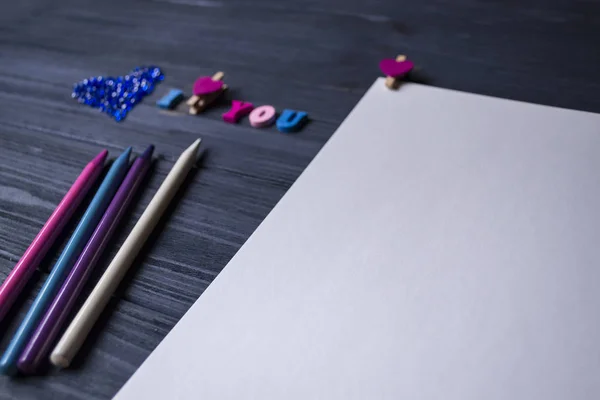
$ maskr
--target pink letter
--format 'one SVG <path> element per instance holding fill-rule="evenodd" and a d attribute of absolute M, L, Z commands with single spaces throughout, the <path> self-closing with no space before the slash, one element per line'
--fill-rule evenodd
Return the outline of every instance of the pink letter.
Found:
<path fill-rule="evenodd" d="M 239 119 L 248 114 L 252 111 L 254 107 L 251 103 L 243 102 L 244 101 L 233 100 L 231 109 L 226 113 L 222 115 L 223 121 L 230 123 L 236 123 Z"/>
<path fill-rule="evenodd" d="M 269 105 L 265 105 L 257 108 L 252 111 L 249 116 L 250 123 L 254 128 L 266 127 L 270 125 L 275 121 L 276 113 L 275 108 Z"/>

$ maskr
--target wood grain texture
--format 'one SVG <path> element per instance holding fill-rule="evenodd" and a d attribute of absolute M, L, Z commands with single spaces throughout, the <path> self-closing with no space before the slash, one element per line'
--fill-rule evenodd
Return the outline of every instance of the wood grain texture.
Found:
<path fill-rule="evenodd" d="M 373 0 L 369 2 L 353 0 L 260 0 L 249 2 L 241 0 L 56 0 L 28 0 L 4 4 L 0 21 L 0 280 L 4 279 L 87 161 L 104 146 L 115 155 L 131 144 L 140 152 L 149 142 L 156 145 L 159 156 L 145 187 L 91 281 L 97 280 L 169 170 L 179 153 L 197 137 L 202 137 L 205 150 L 203 158 L 117 294 L 72 369 L 60 372 L 51 369 L 39 377 L 11 379 L 0 377 L 0 399 L 110 399 L 202 293 L 287 190 L 378 75 L 378 61 L 403 52 L 417 63 L 416 79 L 437 86 L 600 113 L 600 52 L 596 51 L 600 31 L 600 4 L 594 0 L 507 1 L 455 0 Z M 163 115 L 153 104 L 173 86 L 189 93 L 196 77 L 224 70 L 231 98 L 309 112 L 312 121 L 298 134 L 284 135 L 272 128 L 261 130 L 251 128 L 246 118 L 239 125 L 223 124 L 220 115 L 228 109 L 226 102 L 196 117 Z M 155 93 L 119 124 L 94 110 L 81 106 L 70 98 L 72 83 L 93 75 L 120 75 L 140 64 L 159 64 L 168 76 Z M 60 250 L 58 245 L 34 280 L 9 323 L 0 327 L 0 344 L 3 349 Z"/>

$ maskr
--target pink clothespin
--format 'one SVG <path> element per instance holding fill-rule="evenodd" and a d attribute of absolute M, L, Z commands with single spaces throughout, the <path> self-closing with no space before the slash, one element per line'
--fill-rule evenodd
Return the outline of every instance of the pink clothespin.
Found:
<path fill-rule="evenodd" d="M 222 81 L 224 73 L 219 71 L 211 77 L 207 76 L 201 77 L 196 80 L 193 86 L 193 96 L 188 99 L 187 104 L 190 108 L 189 113 L 195 115 L 199 113 L 216 100 L 228 87 Z"/>
<path fill-rule="evenodd" d="M 391 89 L 397 89 L 399 86 L 402 78 L 406 76 L 414 67 L 414 63 L 407 59 L 406 55 L 399 55 L 394 59 L 385 59 L 381 61 L 379 65 L 381 70 L 387 77 L 385 83 L 386 86 Z"/>

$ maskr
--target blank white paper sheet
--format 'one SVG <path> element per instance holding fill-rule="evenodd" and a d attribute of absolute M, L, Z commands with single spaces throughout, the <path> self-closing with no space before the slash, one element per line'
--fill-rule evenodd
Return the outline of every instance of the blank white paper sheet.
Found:
<path fill-rule="evenodd" d="M 409 83 L 392 92 L 378 79 L 306 170 L 212 284 L 116 396 L 118 400 L 158 399 L 255 400 L 600 400 L 600 115 L 487 97 Z"/>

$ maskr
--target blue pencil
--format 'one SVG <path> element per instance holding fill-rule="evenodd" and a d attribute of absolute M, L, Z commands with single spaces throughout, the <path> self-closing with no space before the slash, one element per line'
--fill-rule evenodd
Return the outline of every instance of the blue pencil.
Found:
<path fill-rule="evenodd" d="M 16 363 L 22 351 L 27 344 L 30 337 L 47 308 L 50 304 L 66 275 L 70 270 L 89 239 L 123 179 L 129 167 L 129 159 L 131 151 L 131 146 L 115 160 L 59 258 L 11 341 L 3 356 L 0 360 L 0 372 L 7 375 L 11 375 L 17 372 Z"/>

